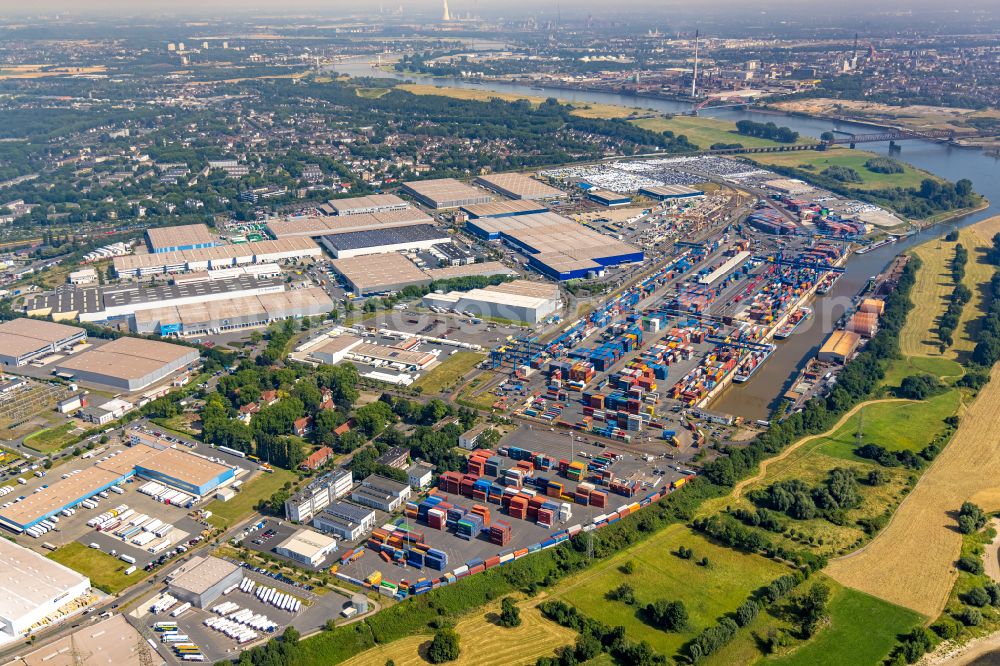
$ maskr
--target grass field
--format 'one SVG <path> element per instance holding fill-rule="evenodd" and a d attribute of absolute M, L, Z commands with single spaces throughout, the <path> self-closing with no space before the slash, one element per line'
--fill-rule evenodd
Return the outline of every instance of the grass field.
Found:
<path fill-rule="evenodd" d="M 767 139 L 738 135 L 735 123 L 706 117 L 675 116 L 670 118 L 657 117 L 633 121 L 636 125 L 657 132 L 668 130 L 677 135 L 683 135 L 700 148 L 705 149 L 716 143 L 738 143 L 746 147 L 768 147 L 782 144 Z M 817 143 L 816 138 L 800 137 L 798 143 Z"/>
<path fill-rule="evenodd" d="M 109 594 L 115 594 L 145 578 L 147 573 L 139 570 L 128 576 L 123 573 L 130 565 L 108 554 L 75 541 L 67 544 L 48 554 L 48 558 L 66 566 L 90 578 L 92 585 Z"/>
<path fill-rule="evenodd" d="M 587 570 L 564 581 L 553 592 L 553 596 L 572 604 L 589 616 L 611 626 L 624 625 L 628 637 L 635 641 L 646 640 L 657 651 L 668 656 L 675 653 L 700 630 L 715 623 L 721 615 L 735 610 L 753 590 L 788 572 L 787 568 L 760 556 L 746 554 L 713 544 L 683 525 L 672 525 L 651 539 L 623 551 Z M 606 599 L 606 592 L 627 581 L 634 587 L 641 606 L 662 599 L 683 601 L 689 613 L 691 630 L 681 633 L 665 632 L 650 626 L 637 617 L 637 607 Z M 681 544 L 695 551 L 692 559 L 684 560 L 672 554 Z M 618 570 L 628 560 L 636 564 L 635 574 L 627 575 Z M 711 564 L 705 568 L 695 563 L 707 556 Z"/>
<path fill-rule="evenodd" d="M 542 104 L 548 97 L 542 96 L 521 95 L 514 93 L 503 93 L 487 89 L 474 89 L 445 87 L 429 84 L 400 84 L 395 89 L 406 91 L 416 95 L 435 95 L 470 101 L 480 101 L 485 102 L 495 98 L 510 102 L 525 100 L 535 105 Z M 563 104 L 570 104 L 576 107 L 573 113 L 582 117 L 602 119 L 629 118 L 650 113 L 642 109 L 620 106 L 589 103 L 576 103 L 560 100 Z"/>
<path fill-rule="evenodd" d="M 208 522 L 218 527 L 225 528 L 250 515 L 260 500 L 268 498 L 278 490 L 288 481 L 294 482 L 298 477 L 294 472 L 277 468 L 271 473 L 262 473 L 244 485 L 234 498 L 226 502 L 215 500 L 208 504 L 205 508 L 213 512 Z"/>
<path fill-rule="evenodd" d="M 430 371 L 413 384 L 412 387 L 421 389 L 425 394 L 438 393 L 453 386 L 457 382 L 483 359 L 484 355 L 473 352 L 459 351 L 446 358 L 440 365 Z"/>
<path fill-rule="evenodd" d="M 357 96 L 366 99 L 377 99 L 390 92 L 390 88 L 357 88 L 356 91 Z"/>
<path fill-rule="evenodd" d="M 557 648 L 575 643 L 577 633 L 544 619 L 535 606 L 540 599 L 520 603 L 522 623 L 519 627 L 507 629 L 493 621 L 499 613 L 499 601 L 456 623 L 456 630 L 460 636 L 461 655 L 458 660 L 449 663 L 455 666 L 491 666 L 498 663 L 507 666 L 532 666 L 539 657 L 552 656 Z M 424 634 L 410 637 L 368 650 L 345 662 L 342 666 L 382 666 L 390 659 L 398 666 L 424 666 L 428 662 L 422 657 L 432 636 Z"/>
<path fill-rule="evenodd" d="M 31 435 L 24 440 L 25 445 L 44 454 L 49 454 L 60 450 L 76 439 L 80 432 L 79 428 L 73 423 L 65 423 L 58 426 L 40 431 Z"/>
<path fill-rule="evenodd" d="M 823 628 L 809 641 L 789 655 L 768 660 L 769 664 L 780 666 L 839 666 L 843 664 L 880 664 L 895 644 L 897 635 L 908 631 L 925 620 L 917 613 L 855 590 L 841 587 L 836 591 L 829 604 L 830 620 L 829 625 Z"/>
<path fill-rule="evenodd" d="M 845 184 L 853 188 L 866 189 L 880 189 L 890 187 L 919 188 L 921 180 L 934 176 L 901 161 L 905 169 L 903 174 L 883 174 L 870 171 L 865 167 L 865 162 L 870 158 L 878 155 L 864 151 L 842 148 L 834 148 L 826 151 L 810 151 L 753 155 L 754 161 L 764 164 L 804 169 L 806 172 L 819 173 L 829 166 L 840 166 L 852 168 L 862 177 L 863 182 Z"/>
<path fill-rule="evenodd" d="M 909 450 L 915 453 L 927 446 L 943 428 L 943 420 L 957 412 L 961 399 L 961 392 L 956 388 L 924 401 L 903 403 L 882 403 L 870 405 L 859 412 L 834 433 L 821 441 L 817 449 L 819 453 L 840 459 L 863 461 L 852 453 L 857 446 L 857 434 L 860 424 L 864 443 L 875 443 L 891 451 Z"/>
<path fill-rule="evenodd" d="M 989 246 L 992 226 L 989 221 L 961 229 L 958 242 L 968 249 L 969 257 L 963 282 L 972 292 L 973 298 L 964 308 L 958 325 L 954 333 L 954 344 L 942 354 L 938 346 L 937 321 L 947 306 L 947 300 L 954 288 L 950 266 L 955 253 L 955 244 L 939 238 L 919 246 L 913 252 L 923 262 L 911 297 L 915 305 L 900 336 L 900 346 L 903 354 L 911 356 L 941 356 L 952 359 L 961 359 L 975 347 L 974 338 L 982 306 L 984 287 L 992 277 L 993 267 L 983 261 L 983 254 Z"/>
<path fill-rule="evenodd" d="M 893 361 L 887 368 L 883 383 L 888 387 L 898 388 L 905 377 L 917 374 L 929 374 L 947 381 L 956 378 L 961 377 L 964 373 L 964 368 L 956 361 L 942 357 L 909 356 Z"/>
<path fill-rule="evenodd" d="M 987 511 L 1000 510 L 1000 438 L 995 437 L 1000 428 L 1000 369 L 994 368 L 991 381 L 963 415 L 959 428 L 951 441 L 921 478 L 907 499 L 900 506 L 888 526 L 864 549 L 830 563 L 826 571 L 839 582 L 934 618 L 944 606 L 956 575 L 953 563 L 958 556 L 961 545 L 961 535 L 956 531 L 953 514 L 966 499 L 977 502 Z"/>

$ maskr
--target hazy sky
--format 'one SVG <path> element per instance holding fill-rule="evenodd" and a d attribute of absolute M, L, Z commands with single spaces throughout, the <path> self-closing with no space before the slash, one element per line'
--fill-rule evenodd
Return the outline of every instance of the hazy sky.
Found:
<path fill-rule="evenodd" d="M 0 0 L 0 13 L 22 15 L 58 11 L 76 14 L 111 12 L 125 14 L 175 14 L 189 12 L 193 14 L 220 13 L 226 11 L 267 10 L 285 12 L 306 9 L 327 15 L 336 14 L 351 14 L 402 5 L 407 10 L 431 11 L 441 7 L 441 0 L 30 0 Z M 673 10 L 687 14 L 733 7 L 745 12 L 759 10 L 775 11 L 792 9 L 801 14 L 814 8 L 821 13 L 828 13 L 833 7 L 828 0 L 758 0 L 754 3 L 743 0 L 617 0 L 611 5 L 605 0 L 448 0 L 452 11 L 515 14 L 545 10 L 554 11 L 558 5 L 563 13 L 586 11 L 610 15 L 609 6 L 619 13 L 629 9 L 652 9 L 658 13 Z M 996 0 L 951 0 L 945 4 L 939 0 L 837 0 L 836 9 L 857 8 L 866 10 L 905 13 L 908 9 L 915 12 L 929 9 L 958 11 L 976 8 L 996 8 Z"/>

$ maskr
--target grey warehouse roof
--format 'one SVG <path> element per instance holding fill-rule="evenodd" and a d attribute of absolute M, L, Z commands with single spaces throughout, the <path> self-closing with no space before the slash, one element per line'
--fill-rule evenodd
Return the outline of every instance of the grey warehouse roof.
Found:
<path fill-rule="evenodd" d="M 385 246 L 397 245 L 435 240 L 447 243 L 450 239 L 449 235 L 430 225 L 422 224 L 417 225 L 376 230 L 351 232 L 324 236 L 323 240 L 330 246 L 339 251 Z"/>

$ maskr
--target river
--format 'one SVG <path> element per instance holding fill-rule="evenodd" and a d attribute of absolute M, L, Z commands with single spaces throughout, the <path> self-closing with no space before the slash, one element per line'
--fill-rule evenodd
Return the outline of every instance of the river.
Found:
<path fill-rule="evenodd" d="M 956 147 L 924 140 L 898 141 L 900 149 L 891 155 L 952 182 L 966 177 L 973 182 L 976 190 L 992 202 L 989 208 L 950 222 L 932 227 L 899 242 L 850 259 L 842 277 L 826 296 L 818 296 L 814 304 L 815 316 L 784 341 L 777 341 L 778 349 L 764 366 L 760 368 L 748 382 L 730 387 L 711 405 L 712 409 L 754 419 L 766 418 L 807 360 L 812 357 L 868 278 L 879 273 L 902 251 L 941 235 L 958 226 L 963 226 L 1000 213 L 1000 158 L 989 157 L 982 150 Z M 355 77 L 371 76 L 460 88 L 485 89 L 534 97 L 549 96 L 569 101 L 647 108 L 663 113 L 675 114 L 690 111 L 689 103 L 596 92 L 558 89 L 538 89 L 524 85 L 488 81 L 478 84 L 456 78 L 419 78 L 376 70 L 365 61 L 352 61 L 336 65 L 330 69 Z M 703 109 L 702 115 L 733 121 L 747 119 L 759 122 L 776 122 L 802 134 L 818 138 L 824 131 L 840 129 L 860 133 L 871 128 L 862 124 L 738 109 Z M 862 144 L 863 150 L 890 155 L 888 142 Z"/>

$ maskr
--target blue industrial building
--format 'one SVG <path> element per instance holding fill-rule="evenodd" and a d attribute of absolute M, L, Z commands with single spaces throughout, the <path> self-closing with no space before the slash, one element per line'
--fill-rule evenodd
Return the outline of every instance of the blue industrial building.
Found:
<path fill-rule="evenodd" d="M 704 196 L 704 191 L 682 185 L 664 185 L 660 186 L 640 187 L 638 194 L 654 199 L 662 201 L 671 199 L 690 198 Z"/>
<path fill-rule="evenodd" d="M 605 206 L 611 207 L 629 205 L 631 202 L 631 197 L 606 190 L 592 189 L 587 191 L 586 195 L 588 199 Z"/>

